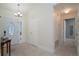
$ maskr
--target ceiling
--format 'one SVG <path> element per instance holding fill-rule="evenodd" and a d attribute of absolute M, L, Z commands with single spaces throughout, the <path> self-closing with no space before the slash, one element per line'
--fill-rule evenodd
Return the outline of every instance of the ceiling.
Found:
<path fill-rule="evenodd" d="M 5 9 L 4 10 L 14 11 L 14 12 L 18 11 L 18 7 L 17 4 L 19 3 L 0 3 L 0 10 L 3 9 L 1 10 Z M 26 3 L 28 4 L 22 3 L 24 4 L 21 3 L 19 8 L 23 13 L 24 11 L 24 13 L 30 9 L 30 4 Z"/>
<path fill-rule="evenodd" d="M 79 7 L 79 3 L 61 3 L 54 6 L 55 11 L 61 11 L 61 13 L 64 9 L 71 8 L 72 10 L 73 11 L 77 11 L 75 10 Z"/>

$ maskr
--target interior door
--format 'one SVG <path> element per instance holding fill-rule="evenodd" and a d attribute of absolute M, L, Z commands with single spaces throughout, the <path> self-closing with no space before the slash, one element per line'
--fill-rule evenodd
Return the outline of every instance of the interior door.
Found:
<path fill-rule="evenodd" d="M 38 42 L 38 19 L 34 18 L 33 20 L 33 18 L 29 20 L 29 32 L 30 32 L 29 36 L 29 40 L 32 44 L 36 44 L 37 46 Z"/>

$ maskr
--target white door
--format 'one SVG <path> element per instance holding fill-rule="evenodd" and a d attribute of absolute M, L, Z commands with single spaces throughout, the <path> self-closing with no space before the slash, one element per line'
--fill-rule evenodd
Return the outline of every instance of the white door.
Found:
<path fill-rule="evenodd" d="M 29 41 L 33 44 L 37 45 L 38 43 L 38 19 L 34 18 L 33 18 L 29 20 Z"/>

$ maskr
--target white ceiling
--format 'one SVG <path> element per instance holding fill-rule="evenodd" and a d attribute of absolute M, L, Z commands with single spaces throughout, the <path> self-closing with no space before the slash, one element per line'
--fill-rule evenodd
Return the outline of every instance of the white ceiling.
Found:
<path fill-rule="evenodd" d="M 15 11 L 15 13 L 18 9 L 18 8 L 17 4 L 19 3 L 0 3 L 0 9 L 8 9 L 10 11 Z M 30 4 L 26 3 L 28 4 L 24 4 L 20 3 L 20 7 L 19 10 L 20 8 L 22 12 L 25 12 L 29 10 L 30 6 Z"/>

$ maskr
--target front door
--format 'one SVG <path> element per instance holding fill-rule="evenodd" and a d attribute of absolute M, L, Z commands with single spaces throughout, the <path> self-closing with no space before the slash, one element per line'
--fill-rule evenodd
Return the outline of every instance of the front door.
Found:
<path fill-rule="evenodd" d="M 16 20 L 18 19 L 7 17 L 3 17 L 1 21 L 2 26 L 2 28 L 3 26 L 2 31 L 6 30 L 7 34 L 7 35 L 11 40 L 13 45 L 16 44 L 18 44 L 20 41 L 20 31 L 21 27 L 20 29 L 20 23 Z"/>

